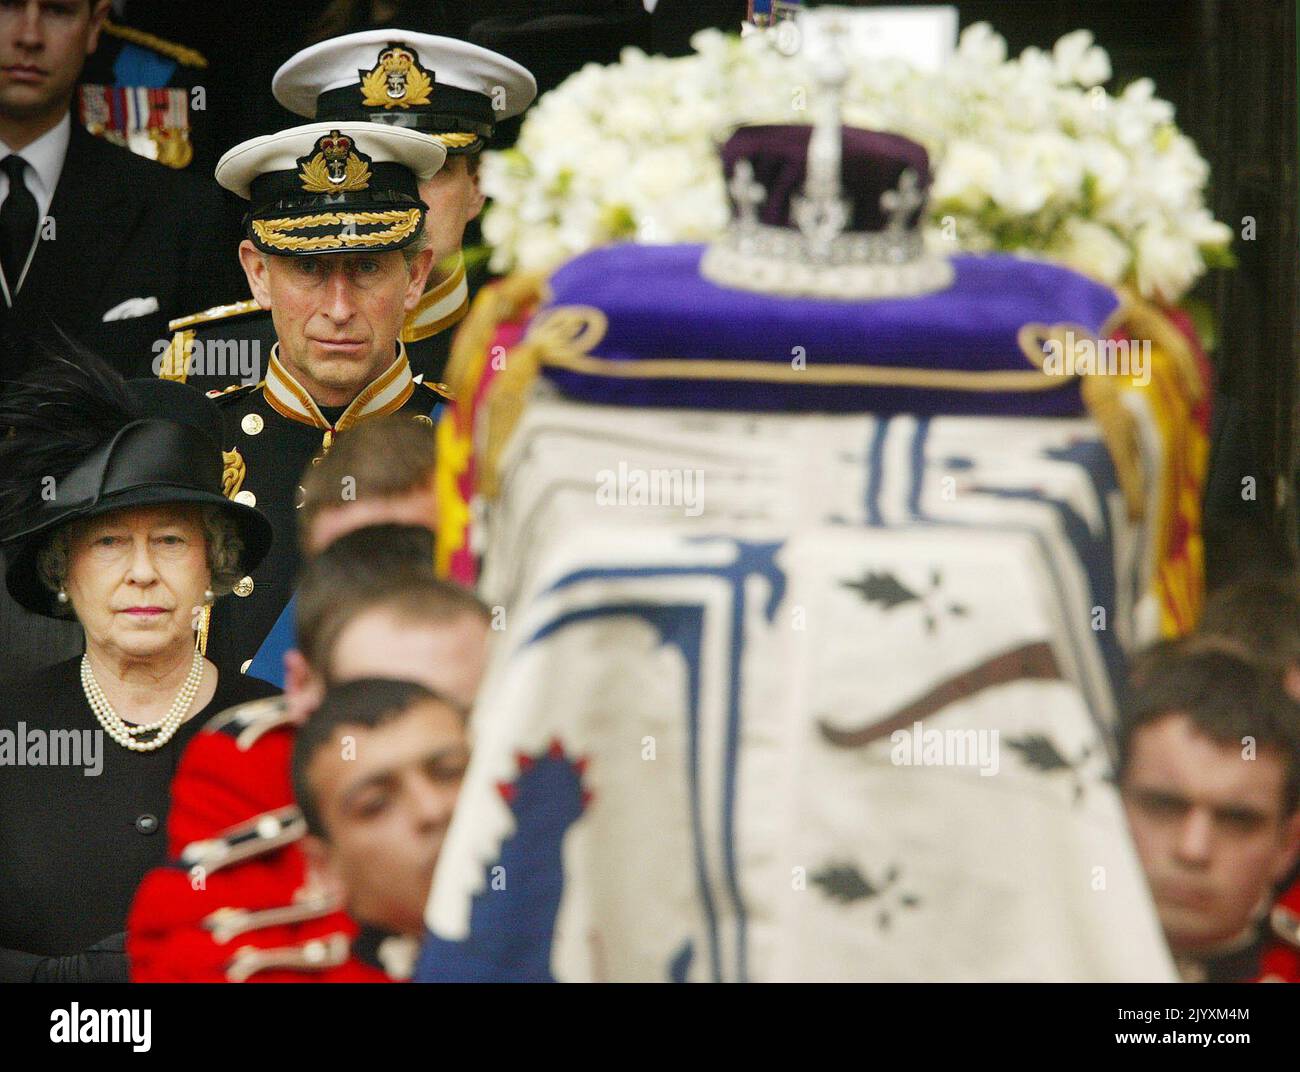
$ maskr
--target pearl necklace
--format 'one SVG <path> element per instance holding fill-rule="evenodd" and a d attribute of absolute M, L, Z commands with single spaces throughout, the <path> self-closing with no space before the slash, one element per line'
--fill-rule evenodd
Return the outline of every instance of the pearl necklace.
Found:
<path fill-rule="evenodd" d="M 84 654 L 81 664 L 81 683 L 89 706 L 105 732 L 119 745 L 136 752 L 146 752 L 158 749 L 169 741 L 184 720 L 197 694 L 204 670 L 204 658 L 202 653 L 196 650 L 188 676 L 166 715 L 156 722 L 138 725 L 128 725 L 115 711 L 95 678 L 88 656 Z M 151 740 L 142 741 L 135 738 L 151 732 L 157 732 Z"/>

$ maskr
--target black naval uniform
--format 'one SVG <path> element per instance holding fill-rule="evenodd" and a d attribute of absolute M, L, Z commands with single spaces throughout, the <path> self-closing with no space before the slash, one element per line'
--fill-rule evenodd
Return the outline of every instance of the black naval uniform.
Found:
<path fill-rule="evenodd" d="M 227 494 L 246 505 L 255 505 L 271 522 L 275 535 L 270 553 L 254 572 L 240 581 L 234 592 L 217 600 L 212 612 L 206 653 L 211 661 L 246 669 L 294 591 L 299 564 L 296 510 L 301 501 L 300 479 L 306 468 L 326 451 L 335 434 L 284 415 L 269 402 L 265 381 L 255 385 L 233 386 L 215 397 L 225 416 Z M 395 412 L 408 413 L 415 419 L 432 423 L 432 414 L 448 396 L 445 386 L 424 381 L 413 384 L 413 391 Z M 333 425 L 346 407 L 321 407 L 321 414 Z"/>

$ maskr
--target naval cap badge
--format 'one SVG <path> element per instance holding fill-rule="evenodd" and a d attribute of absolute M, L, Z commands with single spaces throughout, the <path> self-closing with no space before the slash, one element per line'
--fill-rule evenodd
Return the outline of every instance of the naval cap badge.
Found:
<path fill-rule="evenodd" d="M 406 108 L 430 103 L 430 94 L 433 82 L 431 75 L 419 65 L 417 52 L 397 43 L 391 43 L 379 53 L 376 64 L 369 72 L 358 70 L 361 79 L 360 86 L 364 106 L 389 109 L 397 107 Z"/>
<path fill-rule="evenodd" d="M 371 158 L 356 148 L 352 138 L 335 129 L 316 140 L 314 150 L 297 159 L 302 187 L 305 192 L 332 193 L 367 189 L 371 178 L 370 164 Z"/>

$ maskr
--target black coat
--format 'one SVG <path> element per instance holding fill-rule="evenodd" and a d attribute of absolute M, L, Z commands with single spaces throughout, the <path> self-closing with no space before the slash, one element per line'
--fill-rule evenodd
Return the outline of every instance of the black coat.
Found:
<path fill-rule="evenodd" d="M 257 679 L 222 672 L 213 701 L 183 724 L 172 739 L 158 751 L 136 754 L 118 745 L 102 732 L 85 698 L 80 681 L 78 657 L 0 690 L 0 733 L 29 735 L 34 730 L 98 731 L 101 771 L 88 777 L 84 766 L 0 764 L 0 982 L 73 977 L 86 970 L 75 955 L 122 933 L 135 891 L 146 872 L 166 860 L 166 826 L 171 782 L 187 743 L 213 716 L 236 704 L 275 694 L 278 690 Z M 125 958 L 120 954 L 104 954 L 90 969 L 99 978 L 109 975 L 125 978 Z M 70 957 L 63 971 L 44 957 Z"/>
<path fill-rule="evenodd" d="M 73 122 L 66 158 L 48 213 L 54 234 L 40 243 L 12 310 L 0 305 L 7 345 L 3 368 L 7 376 L 23 368 L 31 355 L 23 340 L 48 334 L 54 324 L 129 376 L 152 376 L 152 358 L 169 341 L 168 320 L 220 302 L 243 286 L 235 238 L 224 229 L 219 189 L 211 178 L 178 172 L 95 137 Z M 104 314 L 132 298 L 157 299 L 158 310 L 139 316 L 105 322 Z"/>

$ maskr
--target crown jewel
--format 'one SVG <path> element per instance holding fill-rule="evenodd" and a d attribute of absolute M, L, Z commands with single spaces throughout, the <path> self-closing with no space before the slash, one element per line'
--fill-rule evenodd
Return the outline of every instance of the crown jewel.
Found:
<path fill-rule="evenodd" d="M 841 126 L 840 100 L 848 75 L 835 34 L 830 34 L 827 58 L 820 68 L 816 119 L 813 126 L 750 126 L 737 129 L 722 150 L 734 216 L 724 236 L 707 250 L 701 262 L 701 274 L 722 285 L 765 292 L 851 299 L 915 295 L 946 288 L 953 278 L 947 260 L 927 253 L 920 227 L 929 179 L 928 158 L 923 147 L 901 136 Z"/>

